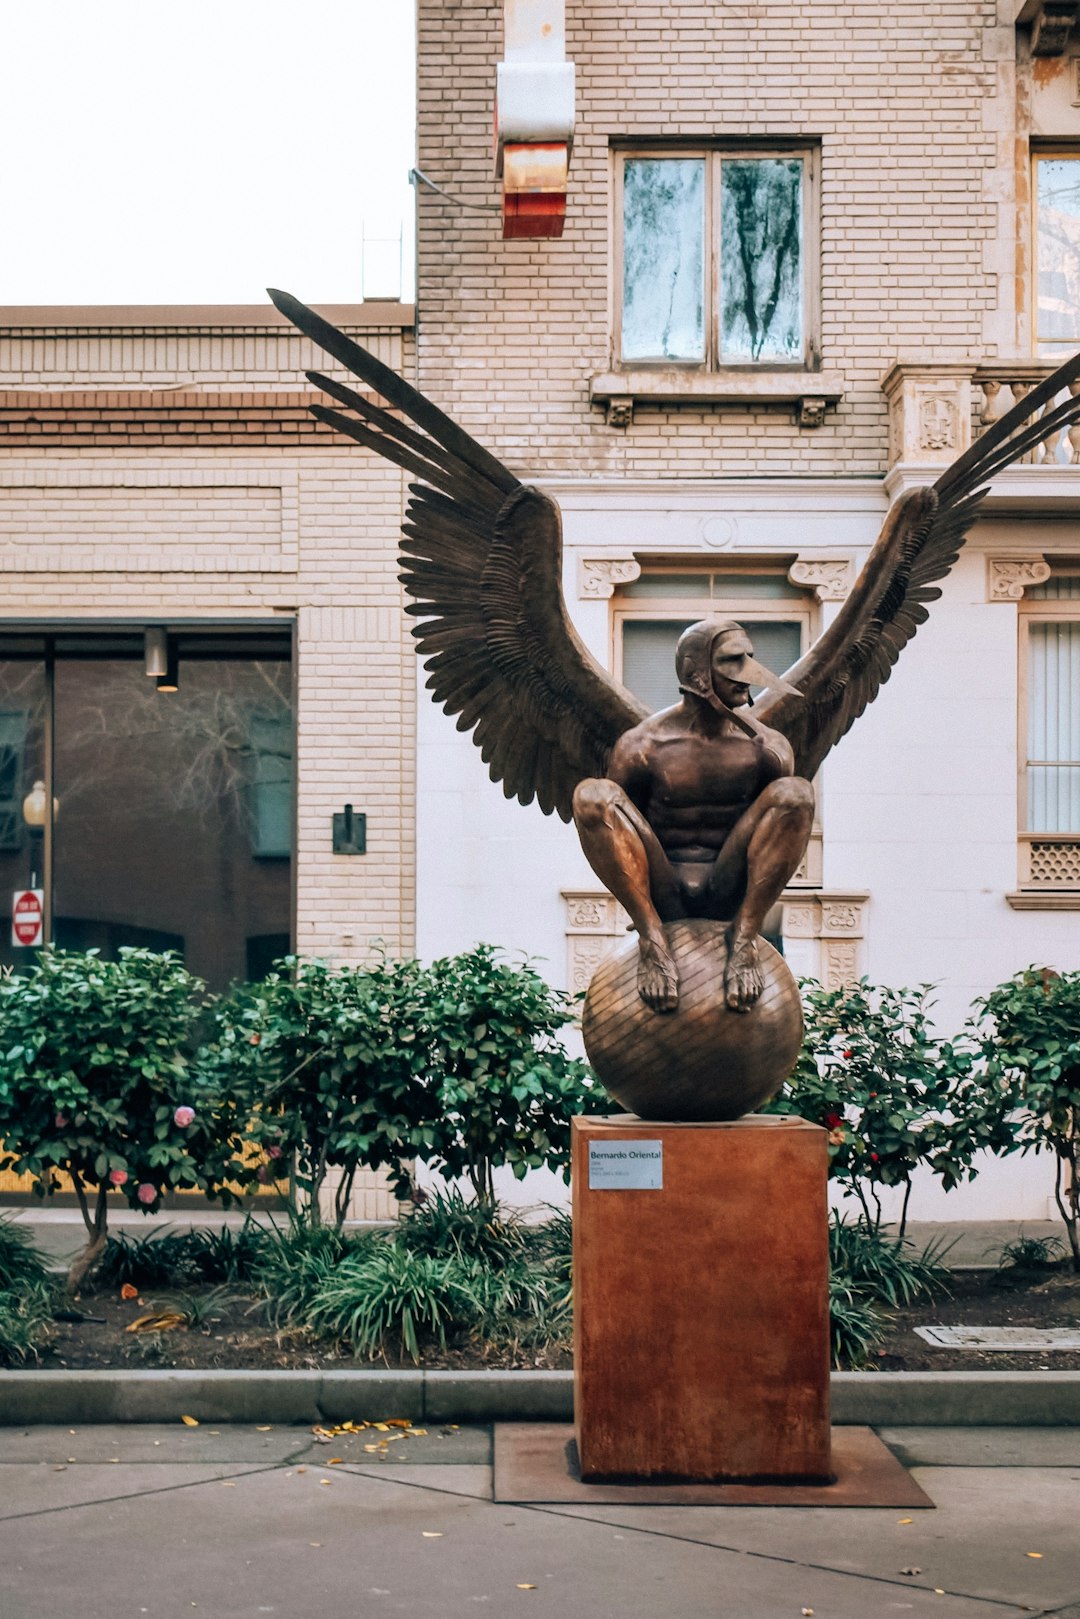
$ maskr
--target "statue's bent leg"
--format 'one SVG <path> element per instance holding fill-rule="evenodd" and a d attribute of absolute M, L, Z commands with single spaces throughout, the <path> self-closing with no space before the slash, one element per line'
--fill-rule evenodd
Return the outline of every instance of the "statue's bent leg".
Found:
<path fill-rule="evenodd" d="M 758 797 L 732 830 L 714 867 L 712 890 L 716 900 L 740 896 L 728 932 L 729 947 L 725 983 L 727 1003 L 734 1010 L 747 1011 L 762 992 L 762 980 L 758 961 L 757 940 L 767 914 L 779 898 L 803 858 L 813 822 L 814 794 L 809 782 L 793 776 L 773 781 Z"/>
<path fill-rule="evenodd" d="M 573 813 L 582 848 L 594 872 L 627 911 L 639 936 L 639 991 L 647 1004 L 657 1011 L 673 1011 L 678 1003 L 678 973 L 663 932 L 663 922 L 683 915 L 673 872 L 656 835 L 619 785 L 607 779 L 586 779 L 574 790 Z"/>

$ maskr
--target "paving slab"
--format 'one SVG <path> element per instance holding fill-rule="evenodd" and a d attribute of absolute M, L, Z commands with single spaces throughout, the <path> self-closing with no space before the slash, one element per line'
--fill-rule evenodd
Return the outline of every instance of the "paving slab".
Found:
<path fill-rule="evenodd" d="M 1071 1429 L 1024 1428 L 1006 1427 L 961 1428 L 879 1427 L 876 1432 L 906 1467 L 929 1466 L 1070 1468 L 1080 1475 L 1080 1434 Z"/>
<path fill-rule="evenodd" d="M 932 1594 L 935 1589 L 1041 1611 L 1075 1601 L 1080 1588 L 1080 1467 L 1075 1477 L 1058 1469 L 916 1468 L 915 1475 L 938 1507 L 934 1513 L 849 1509 L 840 1514 L 823 1509 L 655 1508 L 569 1507 L 537 1509 L 759 1555 L 782 1554 L 806 1565 L 859 1574 L 885 1582 L 897 1580 Z M 903 1577 L 903 1569 L 919 1570 Z"/>
<path fill-rule="evenodd" d="M 193 1485 L 229 1481 L 229 1488 L 237 1487 L 240 1477 L 257 1470 L 252 1464 L 124 1464 L 117 1458 L 116 1463 L 69 1464 L 0 1464 L 0 1522 L 7 1523 L 70 1507 L 105 1502 Z"/>
<path fill-rule="evenodd" d="M 157 1619 L 190 1619 L 194 1612 L 225 1619 L 318 1614 L 320 1619 L 362 1619 L 402 1613 L 413 1619 L 474 1619 L 479 1606 L 498 1618 L 518 1614 L 564 1619 L 789 1619 L 808 1606 L 829 1619 L 864 1619 L 903 1614 L 908 1619 L 1017 1619 L 1023 1607 L 927 1591 L 895 1575 L 877 1579 L 794 1563 L 783 1536 L 764 1553 L 725 1550 L 706 1541 L 667 1536 L 646 1524 L 622 1528 L 570 1515 L 511 1507 L 359 1473 L 277 1468 L 239 1477 L 233 1489 L 213 1480 L 0 1523 L 4 1619 L 56 1619 L 66 1590 L 80 1619 L 108 1619 L 145 1613 Z"/>
<path fill-rule="evenodd" d="M 256 1462 L 263 1465 L 292 1458 L 307 1451 L 314 1443 L 310 1427 L 273 1427 L 266 1431 L 253 1425 L 205 1426 L 190 1428 L 178 1423 L 154 1425 L 100 1424 L 25 1428 L 0 1428 L 0 1463 L 33 1462 L 62 1463 L 74 1456 L 78 1464 L 106 1462 L 118 1456 L 123 1463 L 208 1462 Z"/>
<path fill-rule="evenodd" d="M 432 1463 L 421 1467 L 404 1467 L 385 1462 L 362 1467 L 350 1466 L 349 1471 L 396 1482 L 414 1487 L 470 1496 L 487 1500 L 492 1500 L 492 1466 L 443 1464 Z"/>

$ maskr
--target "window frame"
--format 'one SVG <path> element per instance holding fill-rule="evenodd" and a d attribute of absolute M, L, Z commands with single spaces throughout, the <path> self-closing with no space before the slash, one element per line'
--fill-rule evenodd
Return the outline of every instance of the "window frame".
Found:
<path fill-rule="evenodd" d="M 1039 180 L 1038 165 L 1044 161 L 1075 161 L 1080 165 L 1080 144 L 1072 145 L 1056 143 L 1033 145 L 1030 152 L 1030 252 L 1031 256 L 1029 330 L 1032 356 L 1060 363 L 1080 346 L 1080 338 L 1041 339 L 1039 335 Z"/>
<path fill-rule="evenodd" d="M 743 143 L 732 141 L 685 145 L 623 144 L 613 147 L 612 296 L 611 369 L 617 372 L 676 371 L 704 375 L 735 373 L 750 375 L 773 372 L 795 375 L 820 370 L 820 279 L 819 144 L 805 140 Z M 802 359 L 795 360 L 728 361 L 720 354 L 720 195 L 722 166 L 725 159 L 776 159 L 795 156 L 803 161 L 803 193 L 802 292 L 804 323 Z M 624 167 L 626 160 L 696 159 L 705 161 L 704 253 L 705 351 L 703 360 L 623 358 L 622 331 L 624 277 Z"/>
<path fill-rule="evenodd" d="M 1080 866 L 1080 832 L 1032 831 L 1029 826 L 1028 769 L 1032 761 L 1028 754 L 1030 706 L 1031 628 L 1032 624 L 1080 623 L 1080 597 L 1055 599 L 1033 598 L 1027 590 L 1018 605 L 1017 666 L 1017 836 L 1019 852 L 1019 889 L 1027 894 L 1080 893 L 1080 882 L 1034 881 L 1031 876 L 1032 846 L 1038 842 L 1077 847 L 1077 861 Z M 1055 559 L 1050 577 L 1080 576 L 1080 559 Z"/>

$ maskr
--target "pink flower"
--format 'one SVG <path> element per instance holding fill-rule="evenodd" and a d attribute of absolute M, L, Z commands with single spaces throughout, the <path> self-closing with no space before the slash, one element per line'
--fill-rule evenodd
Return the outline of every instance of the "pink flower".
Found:
<path fill-rule="evenodd" d="M 283 1150 L 281 1146 L 275 1144 L 267 1148 L 267 1156 L 271 1159 L 281 1159 Z"/>
<path fill-rule="evenodd" d="M 55 1114 L 55 1127 L 62 1130 L 68 1127 L 69 1121 L 67 1117 L 60 1113 Z"/>
<path fill-rule="evenodd" d="M 138 1186 L 137 1195 L 138 1201 L 146 1206 L 156 1201 L 158 1194 L 156 1187 L 149 1183 L 143 1183 Z"/>
<path fill-rule="evenodd" d="M 261 1184 L 267 1184 L 270 1179 L 270 1174 L 265 1164 L 260 1164 L 256 1171 L 256 1179 Z"/>
<path fill-rule="evenodd" d="M 195 1120 L 195 1110 L 191 1107 L 187 1105 L 178 1106 L 174 1113 L 174 1123 L 178 1126 L 182 1128 L 189 1126 Z"/>
<path fill-rule="evenodd" d="M 124 1185 L 128 1180 L 128 1176 L 126 1171 L 119 1169 L 114 1169 L 109 1172 L 108 1179 L 113 1186 L 120 1187 Z"/>

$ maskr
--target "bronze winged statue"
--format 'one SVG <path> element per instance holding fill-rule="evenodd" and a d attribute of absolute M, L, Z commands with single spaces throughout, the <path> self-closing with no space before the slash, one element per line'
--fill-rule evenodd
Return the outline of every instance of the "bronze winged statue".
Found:
<path fill-rule="evenodd" d="M 475 739 L 492 777 L 509 796 L 576 823 L 589 864 L 629 913 L 639 939 L 638 989 L 645 1003 L 660 1013 L 678 1005 L 679 977 L 664 925 L 694 917 L 727 923 L 724 999 L 734 1012 L 751 1009 L 762 990 L 757 935 L 805 852 L 813 814 L 812 780 L 824 758 L 874 698 L 936 599 L 995 474 L 1080 418 L 1080 396 L 1040 413 L 1080 377 L 1078 354 L 1003 414 L 933 485 L 912 490 L 896 501 L 855 585 L 833 623 L 782 679 L 760 666 L 744 629 L 732 620 L 708 620 L 685 631 L 676 654 L 681 702 L 653 716 L 587 652 L 569 620 L 561 592 L 561 519 L 556 501 L 517 478 L 451 419 L 383 363 L 287 293 L 269 294 L 290 321 L 388 403 L 385 409 L 337 381 L 311 371 L 309 380 L 354 414 L 316 404 L 311 413 L 412 474 L 400 565 L 433 698 Z M 748 715 L 752 685 L 766 688 Z"/>

